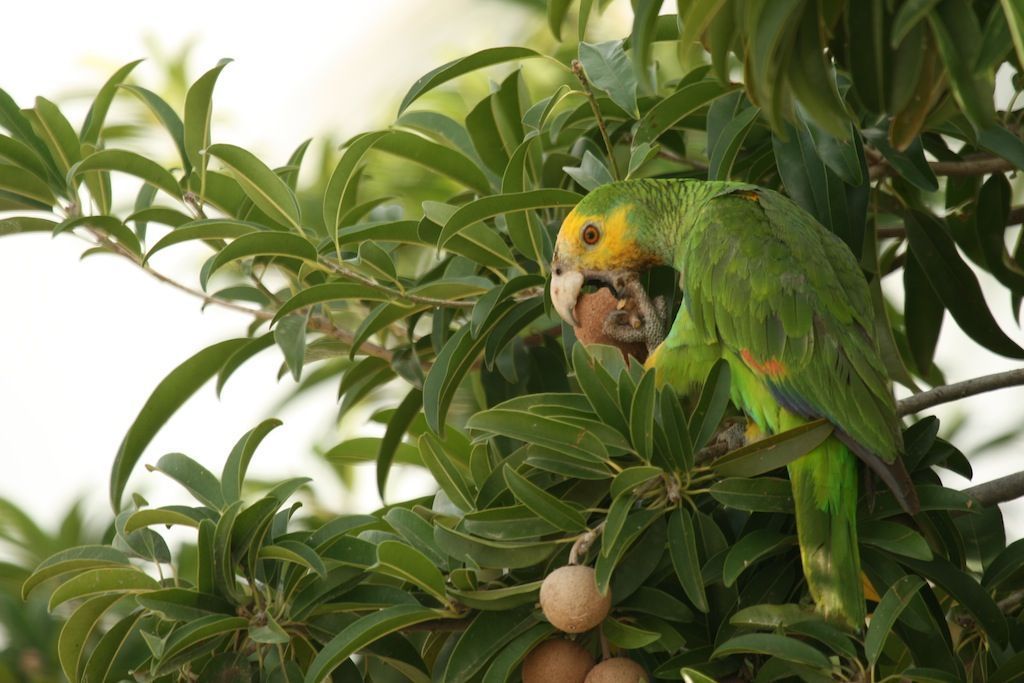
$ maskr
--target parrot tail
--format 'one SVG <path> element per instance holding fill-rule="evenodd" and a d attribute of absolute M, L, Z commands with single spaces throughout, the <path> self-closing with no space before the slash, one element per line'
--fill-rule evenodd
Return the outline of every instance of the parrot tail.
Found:
<path fill-rule="evenodd" d="M 856 522 L 857 482 L 856 458 L 845 445 L 833 436 L 829 438 L 813 451 L 793 462 L 789 466 L 803 570 L 811 595 L 820 611 L 829 619 L 842 623 L 855 631 L 861 631 L 865 621 L 865 600 L 862 587 Z"/>

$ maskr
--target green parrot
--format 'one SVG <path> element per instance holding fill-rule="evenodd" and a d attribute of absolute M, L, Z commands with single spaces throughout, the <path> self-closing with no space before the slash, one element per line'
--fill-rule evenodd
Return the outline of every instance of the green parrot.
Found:
<path fill-rule="evenodd" d="M 614 310 L 605 323 L 605 330 L 622 341 L 660 340 L 645 362 L 658 378 L 685 395 L 696 389 L 719 358 L 730 366 L 732 400 L 763 433 L 776 433 L 825 417 L 835 430 L 819 447 L 789 465 L 803 569 L 813 600 L 824 615 L 857 630 L 864 626 L 865 611 L 856 528 L 858 477 L 855 457 L 859 457 L 888 485 L 907 514 L 915 515 L 920 506 L 911 479 L 899 457 L 904 446 L 894 400 L 875 338 L 872 308 L 867 283 L 848 247 L 794 202 L 774 191 L 747 184 L 690 180 L 627 180 L 599 187 L 580 201 L 561 226 L 554 251 L 550 292 L 553 305 L 562 318 L 575 325 L 575 304 L 585 285 L 609 286 L 617 296 L 635 298 L 644 321 L 638 330 L 635 314 Z M 684 299 L 666 336 L 658 310 L 642 291 L 617 291 L 636 281 L 635 273 L 660 264 L 678 270 Z"/>

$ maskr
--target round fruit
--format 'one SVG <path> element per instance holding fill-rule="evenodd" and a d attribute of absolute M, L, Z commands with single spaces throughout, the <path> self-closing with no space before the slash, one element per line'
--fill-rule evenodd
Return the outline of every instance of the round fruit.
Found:
<path fill-rule="evenodd" d="M 586 649 L 574 642 L 562 639 L 550 639 L 535 647 L 524 660 L 522 668 L 522 683 L 583 683 L 589 670 L 594 666 L 594 659 Z"/>
<path fill-rule="evenodd" d="M 591 669 L 585 679 L 584 683 L 650 683 L 650 679 L 643 667 L 634 661 L 624 657 L 615 657 L 603 661 Z"/>
<path fill-rule="evenodd" d="M 574 328 L 577 339 L 584 344 L 602 344 L 614 346 L 620 349 L 625 358 L 631 355 L 642 361 L 646 358 L 647 350 L 645 343 L 625 343 L 617 341 L 605 333 L 604 324 L 608 315 L 618 307 L 619 302 L 608 288 L 601 288 L 595 292 L 581 294 L 578 299 L 575 310 L 576 319 L 580 322 L 579 326 Z"/>
<path fill-rule="evenodd" d="M 539 597 L 542 610 L 549 622 L 561 631 L 569 633 L 579 633 L 587 631 L 599 625 L 609 613 L 611 604 L 611 594 L 602 595 L 597 587 L 594 569 L 586 566 L 567 565 L 559 568 L 549 574 L 542 583 Z"/>

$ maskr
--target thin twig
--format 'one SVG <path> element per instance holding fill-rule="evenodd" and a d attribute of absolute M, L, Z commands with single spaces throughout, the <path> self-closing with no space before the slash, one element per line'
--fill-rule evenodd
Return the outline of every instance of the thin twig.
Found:
<path fill-rule="evenodd" d="M 579 81 L 590 105 L 608 153 L 609 158 L 615 179 L 621 179 L 622 176 L 615 157 L 614 150 L 607 128 L 596 99 L 590 86 L 582 65 L 577 59 L 572 60 L 572 71 Z"/>
<path fill-rule="evenodd" d="M 453 300 L 421 296 L 398 291 L 339 263 L 328 261 L 320 261 L 321 264 L 334 273 L 356 281 L 372 289 L 386 293 L 397 299 L 434 307 L 468 309 L 475 305 L 473 301 Z"/>
<path fill-rule="evenodd" d="M 1024 600 L 1024 589 L 1018 589 L 997 602 L 996 605 L 1001 612 L 1006 613 L 1019 606 Z"/>
<path fill-rule="evenodd" d="M 210 295 L 186 285 L 142 263 L 136 255 L 122 245 L 113 241 L 98 231 L 90 230 L 91 234 L 104 246 L 111 249 L 113 253 L 127 259 L 149 275 L 156 279 L 203 301 L 205 305 L 213 305 L 249 315 L 260 320 L 270 320 L 275 316 L 272 311 L 251 308 L 231 301 Z M 307 324 L 310 329 L 347 344 L 351 345 L 355 339 L 354 334 L 338 327 L 328 318 L 323 316 L 310 316 Z M 381 358 L 389 362 L 393 359 L 393 352 L 370 342 L 363 342 L 358 349 L 360 353 Z"/>
<path fill-rule="evenodd" d="M 1010 162 L 1000 157 L 988 154 L 968 155 L 960 161 L 941 161 L 929 162 L 929 166 L 934 174 L 938 176 L 977 176 L 1016 170 L 1015 166 Z M 874 180 L 898 174 L 897 171 L 883 158 L 869 165 L 869 179 Z"/>
<path fill-rule="evenodd" d="M 958 400 L 970 396 L 1012 386 L 1024 385 L 1024 368 L 973 378 L 953 384 L 936 387 L 930 390 L 909 397 L 898 402 L 897 411 L 900 416 L 911 414 L 941 404 Z"/>
<path fill-rule="evenodd" d="M 895 226 L 893 227 L 877 228 L 876 235 L 880 238 L 893 238 L 900 239 L 906 237 L 906 229 L 902 226 Z M 1011 208 L 1007 215 L 1006 226 L 1018 225 L 1024 223 L 1024 206 L 1017 206 Z"/>
<path fill-rule="evenodd" d="M 1017 472 L 997 479 L 967 488 L 963 492 L 969 495 L 980 504 L 985 507 L 1000 503 L 1011 501 L 1024 496 L 1024 472 Z"/>

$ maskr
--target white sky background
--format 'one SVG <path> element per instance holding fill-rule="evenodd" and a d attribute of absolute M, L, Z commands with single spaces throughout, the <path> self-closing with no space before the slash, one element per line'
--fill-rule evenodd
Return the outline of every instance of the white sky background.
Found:
<path fill-rule="evenodd" d="M 225 56 L 236 60 L 222 72 L 215 93 L 214 139 L 251 148 L 273 165 L 283 163 L 293 148 L 309 135 L 339 139 L 392 120 L 399 99 L 418 76 L 443 62 L 488 46 L 507 44 L 536 16 L 507 3 L 478 0 L 392 0 L 245 4 L 180 0 L 171 11 L 124 0 L 100 0 L 88 3 L 17 3 L 4 9 L 5 37 L 0 43 L 0 85 L 26 108 L 38 94 L 63 104 L 81 93 L 94 93 L 116 67 L 149 54 L 144 38 L 149 35 L 168 53 L 193 38 L 192 80 Z M 176 365 L 209 343 L 244 334 L 247 316 L 212 308 L 201 314 L 198 301 L 150 278 L 126 262 L 103 256 L 80 261 L 82 241 L 27 235 L 0 238 L 0 288 L 3 313 L 0 344 L 0 495 L 21 505 L 44 524 L 55 524 L 75 497 L 84 496 L 97 516 L 104 516 L 110 467 L 122 436 L 153 388 Z M 217 473 L 237 437 L 269 415 L 283 389 L 275 379 L 281 358 L 271 349 L 237 371 L 218 401 L 210 385 L 200 390 L 153 440 L 137 467 L 127 491 L 142 491 L 153 505 L 184 502 L 183 491 L 141 467 L 169 451 L 185 452 Z M 370 470 L 354 495 L 343 491 L 330 471 L 312 452 L 312 446 L 331 427 L 333 384 L 276 414 L 286 423 L 268 437 L 252 462 L 252 477 L 314 476 L 322 502 L 333 509 L 373 508 L 378 502 Z M 1021 421 L 1024 410 L 1024 388 L 969 399 L 937 412 L 943 418 L 964 411 L 972 417 L 954 442 L 965 452 Z M 951 381 L 1014 367 L 1013 362 L 990 354 L 964 338 L 947 317 L 938 359 Z M 1019 441 L 973 461 L 976 484 L 1022 467 Z M 156 265 L 193 286 L 201 251 L 175 250 Z M 392 473 L 392 500 L 425 493 L 423 478 Z M 989 303 L 1004 329 L 1017 341 L 1024 339 L 998 289 Z M 1009 538 L 1024 537 L 1024 504 L 1006 507 Z M 137 83 L 151 87 L 163 82 L 153 65 L 144 63 L 133 73 Z M 71 107 L 76 128 L 85 110 Z"/>

